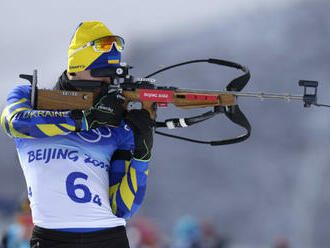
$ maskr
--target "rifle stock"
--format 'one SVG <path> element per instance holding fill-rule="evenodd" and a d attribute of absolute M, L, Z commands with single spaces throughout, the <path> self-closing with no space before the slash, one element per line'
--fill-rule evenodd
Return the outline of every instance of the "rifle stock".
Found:
<path fill-rule="evenodd" d="M 90 108 L 93 104 L 94 100 L 94 94 L 91 92 L 71 91 L 49 90 L 41 89 L 37 89 L 37 95 L 36 108 L 40 110 L 67 110 L 80 109 L 82 110 Z"/>
<path fill-rule="evenodd" d="M 132 90 L 121 90 L 126 99 L 125 106 L 126 108 L 129 102 L 142 102 L 142 108 L 147 110 L 155 120 L 154 111 L 154 104 L 157 103 L 161 106 L 166 106 L 170 103 L 181 109 L 190 109 L 219 106 L 231 106 L 236 105 L 236 96 L 232 94 L 227 94 L 211 93 L 203 91 L 175 90 L 164 90 L 142 89 L 136 89 Z M 52 90 L 38 89 L 37 96 L 37 109 L 42 110 L 68 110 L 79 109 L 83 110 L 92 107 L 95 100 L 94 92 L 76 91 L 68 91 Z"/>

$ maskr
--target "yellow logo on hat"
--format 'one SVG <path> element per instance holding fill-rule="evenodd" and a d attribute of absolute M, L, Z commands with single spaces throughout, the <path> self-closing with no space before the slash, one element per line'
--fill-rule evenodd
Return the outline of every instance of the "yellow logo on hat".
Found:
<path fill-rule="evenodd" d="M 87 66 L 83 65 L 78 65 L 76 66 L 69 66 L 69 69 L 73 69 L 71 70 L 76 69 L 83 69 Z"/>
<path fill-rule="evenodd" d="M 120 63 L 118 59 L 114 60 L 108 60 L 108 64 L 119 64 Z"/>

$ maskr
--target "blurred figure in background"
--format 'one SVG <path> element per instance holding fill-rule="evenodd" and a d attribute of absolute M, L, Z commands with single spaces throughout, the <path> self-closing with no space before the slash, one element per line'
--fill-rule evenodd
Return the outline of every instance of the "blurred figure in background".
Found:
<path fill-rule="evenodd" d="M 273 248 L 289 248 L 289 244 L 287 239 L 283 238 L 277 238 L 274 243 Z"/>
<path fill-rule="evenodd" d="M 32 235 L 33 225 L 30 207 L 29 204 L 30 204 L 28 199 L 24 199 L 21 203 L 16 214 L 14 223 L 9 226 L 8 227 L 5 232 L 1 238 L 1 243 L 0 248 L 30 248 L 29 241 Z"/>
<path fill-rule="evenodd" d="M 173 246 L 171 247 L 178 248 L 202 248 L 201 241 L 201 231 L 199 223 L 197 219 L 191 216 L 185 216 L 183 217 L 182 217 L 175 223 L 173 233 Z"/>
<path fill-rule="evenodd" d="M 173 239 L 173 246 L 171 247 L 178 248 L 224 248 L 228 247 L 229 243 L 227 239 L 223 238 L 218 232 L 214 224 L 209 220 L 203 219 L 199 220 L 191 216 L 184 216 L 178 220 L 174 227 Z"/>
<path fill-rule="evenodd" d="M 229 247 L 229 240 L 221 235 L 218 231 L 215 226 L 211 221 L 206 219 L 202 219 L 200 223 L 202 236 L 201 234 L 201 243 L 203 248 L 224 248 Z"/>
<path fill-rule="evenodd" d="M 164 247 L 163 241 L 161 236 L 161 232 L 156 224 L 146 217 L 138 216 L 139 217 L 134 217 L 128 224 L 127 229 L 127 233 L 130 245 L 131 248 L 159 248 Z"/>

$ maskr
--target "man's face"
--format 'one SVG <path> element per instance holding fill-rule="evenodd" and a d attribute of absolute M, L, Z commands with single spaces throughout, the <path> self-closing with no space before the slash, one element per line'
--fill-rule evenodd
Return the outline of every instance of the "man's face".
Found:
<path fill-rule="evenodd" d="M 68 78 L 71 80 L 86 80 L 97 81 L 101 81 L 107 83 L 111 83 L 110 78 L 108 77 L 95 77 L 91 76 L 90 70 L 83 70 L 85 71 L 81 71 L 74 74 L 77 74 L 73 76 L 69 75 Z"/>

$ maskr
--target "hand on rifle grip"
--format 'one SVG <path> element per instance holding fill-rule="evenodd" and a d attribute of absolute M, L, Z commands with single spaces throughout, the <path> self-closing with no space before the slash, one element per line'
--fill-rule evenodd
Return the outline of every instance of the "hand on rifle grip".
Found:
<path fill-rule="evenodd" d="M 125 97 L 118 92 L 112 92 L 112 93 L 102 96 L 92 107 L 87 110 L 76 110 L 71 111 L 71 115 L 76 121 L 76 126 L 80 126 L 78 122 L 80 117 L 76 118 L 74 117 L 79 116 L 79 111 L 84 115 L 87 121 L 87 126 L 88 124 L 87 130 L 94 129 L 103 126 L 119 127 L 121 122 L 123 119 L 126 111 L 122 104 L 125 102 Z M 80 131 L 80 128 L 77 128 L 77 131 Z"/>

